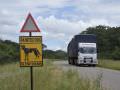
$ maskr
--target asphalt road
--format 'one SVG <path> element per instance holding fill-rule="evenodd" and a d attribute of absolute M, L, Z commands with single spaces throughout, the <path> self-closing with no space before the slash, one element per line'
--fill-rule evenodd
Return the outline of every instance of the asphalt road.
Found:
<path fill-rule="evenodd" d="M 101 77 L 101 82 L 103 87 L 107 88 L 109 90 L 120 90 L 120 71 L 115 70 L 107 69 L 96 67 L 83 67 L 77 66 L 69 65 L 67 61 L 55 61 L 54 64 L 66 71 L 70 69 L 73 70 L 77 71 L 79 73 L 80 77 L 86 78 L 93 79 L 100 77 Z"/>

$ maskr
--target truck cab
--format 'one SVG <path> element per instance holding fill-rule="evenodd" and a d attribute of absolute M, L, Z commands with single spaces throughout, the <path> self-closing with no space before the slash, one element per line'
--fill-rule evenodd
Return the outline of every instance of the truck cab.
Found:
<path fill-rule="evenodd" d="M 78 58 L 77 63 L 80 64 L 85 64 L 94 65 L 98 64 L 97 58 L 97 54 L 96 50 L 97 52 L 96 47 L 96 43 L 79 43 L 78 48 Z"/>

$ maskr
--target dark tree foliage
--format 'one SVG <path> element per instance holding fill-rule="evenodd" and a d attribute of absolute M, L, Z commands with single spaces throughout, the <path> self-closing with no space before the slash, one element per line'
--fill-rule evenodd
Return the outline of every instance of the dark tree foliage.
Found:
<path fill-rule="evenodd" d="M 97 40 L 98 54 L 100 58 L 104 58 L 119 59 L 120 61 L 120 53 L 119 55 L 120 51 L 119 52 L 120 48 L 120 27 L 112 27 L 99 25 L 99 26 L 94 27 L 90 27 L 85 30 L 87 31 L 83 31 L 82 34 L 95 34 L 97 36 Z M 117 50 L 116 48 L 117 46 Z"/>
<path fill-rule="evenodd" d="M 0 40 L 0 64 L 2 64 L 10 62 L 14 62 L 19 60 L 19 47 L 18 43 L 13 42 L 9 40 L 5 40 L 4 42 L 4 40 Z"/>

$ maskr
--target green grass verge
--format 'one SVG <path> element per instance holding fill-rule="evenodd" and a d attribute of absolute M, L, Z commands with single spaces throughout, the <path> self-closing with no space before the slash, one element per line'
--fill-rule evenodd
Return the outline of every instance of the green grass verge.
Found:
<path fill-rule="evenodd" d="M 98 66 L 100 67 L 112 69 L 116 70 L 120 70 L 120 61 L 110 60 L 99 60 L 99 62 Z"/>
<path fill-rule="evenodd" d="M 96 79 L 92 81 L 86 78 L 80 78 L 78 73 L 75 71 L 70 70 L 66 72 L 57 67 L 52 64 L 52 61 L 44 61 L 44 66 L 42 67 L 34 67 L 33 70 L 34 68 L 33 74 L 34 72 L 34 90 L 103 90 L 102 86 L 101 86 L 100 82 L 101 77 L 99 77 Z M 1 66 L 0 67 L 0 90 L 30 90 L 30 77 L 29 79 L 30 73 L 30 68 L 28 67 L 24 67 L 20 68 L 19 65 L 19 63 L 11 63 L 13 64 L 9 64 Z"/>

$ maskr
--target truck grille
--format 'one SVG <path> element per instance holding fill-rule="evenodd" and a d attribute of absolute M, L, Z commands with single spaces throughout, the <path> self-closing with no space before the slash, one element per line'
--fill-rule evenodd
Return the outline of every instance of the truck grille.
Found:
<path fill-rule="evenodd" d="M 93 58 L 89 57 L 91 58 L 86 58 L 85 56 L 84 61 L 84 63 L 92 63 L 93 62 Z"/>

